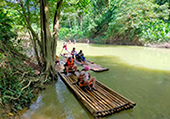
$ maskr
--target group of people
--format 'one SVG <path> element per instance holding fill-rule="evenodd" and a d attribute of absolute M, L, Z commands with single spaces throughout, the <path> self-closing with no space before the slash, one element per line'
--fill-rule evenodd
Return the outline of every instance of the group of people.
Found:
<path fill-rule="evenodd" d="M 65 51 L 71 54 L 71 56 L 66 59 L 66 63 L 64 64 L 66 75 L 67 76 L 69 76 L 69 72 L 71 72 L 75 75 L 76 75 L 77 67 L 74 63 L 74 59 L 75 59 L 83 63 L 85 62 L 85 58 L 82 50 L 79 51 L 79 53 L 77 53 L 75 48 L 74 46 L 71 52 L 71 53 L 69 52 L 66 44 L 64 42 L 63 47 L 62 51 L 64 48 L 65 50 Z M 82 88 L 88 88 L 90 90 L 94 90 L 92 89 L 96 90 L 95 85 L 96 80 L 95 77 L 91 77 L 91 74 L 87 71 L 91 69 L 87 66 L 86 65 L 82 71 L 81 70 L 78 77 L 78 81 L 76 82 L 75 83 L 79 85 Z"/>
<path fill-rule="evenodd" d="M 80 52 L 78 54 L 76 50 L 74 46 L 71 52 L 71 53 L 69 51 L 67 47 L 67 44 L 65 43 L 63 43 L 63 48 L 60 54 L 61 54 L 64 49 L 66 53 L 71 54 L 72 57 L 72 58 L 77 60 L 82 63 L 86 62 L 85 61 L 85 59 L 84 54 L 82 50 L 78 51 Z"/>
<path fill-rule="evenodd" d="M 87 66 L 85 66 L 83 70 L 82 68 L 82 71 L 79 73 L 78 80 L 76 83 L 77 84 L 82 88 L 88 88 L 90 91 L 94 89 L 95 90 L 96 90 L 95 85 L 96 81 L 95 77 L 91 77 L 91 74 L 87 71 L 91 69 Z M 66 59 L 65 68 L 66 76 L 69 76 L 69 72 L 71 72 L 75 75 L 76 75 L 75 73 L 77 70 L 77 66 L 75 65 L 74 64 L 73 58 L 71 57 L 70 57 Z"/>

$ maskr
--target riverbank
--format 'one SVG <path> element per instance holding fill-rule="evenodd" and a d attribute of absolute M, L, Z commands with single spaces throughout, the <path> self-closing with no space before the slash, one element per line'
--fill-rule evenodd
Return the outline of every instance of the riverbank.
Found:
<path fill-rule="evenodd" d="M 25 107 L 29 107 L 34 97 L 34 93 L 36 92 L 44 86 L 40 85 L 43 84 L 43 78 L 40 74 L 40 69 L 41 69 L 36 63 L 32 61 L 32 59 L 21 53 L 16 49 L 13 47 L 11 47 L 7 44 L 1 43 L 0 48 L 0 83 L 1 81 L 0 88 L 0 118 L 19 118 L 18 111 L 18 110 L 22 110 Z"/>
<path fill-rule="evenodd" d="M 165 48 L 169 49 L 170 47 L 170 42 L 166 42 L 156 43 L 148 43 L 134 42 L 135 43 L 125 41 L 121 40 L 123 41 L 114 41 L 110 42 L 112 41 L 108 42 L 109 41 L 105 42 L 102 42 L 104 43 L 94 41 L 87 38 L 85 39 L 86 38 L 77 40 L 77 43 L 84 43 L 90 44 L 88 43 L 92 44 L 90 43 L 95 44 L 101 44 L 106 45 L 104 44 L 115 45 L 123 45 L 128 46 L 129 45 L 136 46 L 134 45 L 147 47 L 156 48 Z M 75 41 L 67 40 L 59 40 L 65 42 L 69 44 L 74 43 L 76 43 Z"/>
<path fill-rule="evenodd" d="M 147 44 L 143 45 L 147 47 L 158 48 L 165 48 L 169 49 L 170 47 L 170 43 L 169 42 L 165 42 L 163 43 L 157 43 Z"/>
<path fill-rule="evenodd" d="M 41 83 L 40 78 L 41 80 L 40 71 L 40 67 L 36 64 L 27 60 L 21 60 L 20 63 L 23 62 L 21 67 L 17 65 L 16 66 L 18 70 L 18 71 L 11 69 L 2 71 L 2 74 L 5 74 L 11 72 L 11 77 L 7 76 L 8 77 L 0 77 L 3 78 L 2 81 L 2 87 L 0 87 L 1 91 L 0 106 L 0 117 L 3 118 L 14 118 L 18 119 L 20 116 L 18 113 L 18 111 L 24 109 L 22 108 L 27 107 L 31 104 L 32 100 L 39 91 L 40 90 L 44 89 L 43 88 L 41 85 Z M 0 66 L 2 66 L 1 68 L 10 66 L 11 62 L 9 61 L 7 61 Z M 30 71 L 24 69 L 25 67 L 30 68 Z M 5 80 L 10 80 L 7 82 L 3 80 Z M 6 93 L 4 92 L 5 90 L 6 92 Z M 18 68 L 19 67 L 21 68 Z"/>

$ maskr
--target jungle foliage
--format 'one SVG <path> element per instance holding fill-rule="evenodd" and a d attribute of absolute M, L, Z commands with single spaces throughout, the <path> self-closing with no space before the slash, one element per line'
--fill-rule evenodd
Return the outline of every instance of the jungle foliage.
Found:
<path fill-rule="evenodd" d="M 170 4 L 169 0 L 149 0 L 151 1 L 145 0 L 108 0 L 110 1 L 104 0 L 94 0 L 90 3 L 87 11 L 83 11 L 82 21 L 83 27 L 81 31 L 79 20 L 79 10 L 75 10 L 68 14 L 71 15 L 63 14 L 62 16 L 60 32 L 59 37 L 61 39 L 67 39 L 90 38 L 92 42 L 102 43 L 125 44 L 130 44 L 141 45 L 145 43 L 152 42 L 167 42 L 170 37 L 169 34 L 170 8 Z"/>
<path fill-rule="evenodd" d="M 40 78 L 33 69 L 27 64 L 31 63 L 29 58 L 25 55 L 21 54 L 22 50 L 24 49 L 18 46 L 20 43 L 20 39 L 17 39 L 16 29 L 14 27 L 14 20 L 12 16 L 11 18 L 10 12 L 6 9 L 0 5 L 0 55 L 0 117 L 6 117 L 8 112 L 13 112 L 9 114 L 16 113 L 18 109 L 19 110 L 23 109 L 25 107 L 30 105 L 33 98 L 33 92 L 38 86 L 39 88 Z"/>

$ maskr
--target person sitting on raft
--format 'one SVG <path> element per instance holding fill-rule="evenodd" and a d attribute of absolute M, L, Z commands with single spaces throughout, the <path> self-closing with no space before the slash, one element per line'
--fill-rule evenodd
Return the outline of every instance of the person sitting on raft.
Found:
<path fill-rule="evenodd" d="M 82 63 L 85 63 L 85 59 L 84 54 L 82 50 L 80 50 L 80 52 L 76 55 L 76 59 Z"/>
<path fill-rule="evenodd" d="M 75 52 L 75 48 L 74 46 L 71 52 L 72 57 L 74 60 L 77 54 L 76 50 Z"/>
<path fill-rule="evenodd" d="M 81 88 L 85 88 L 83 87 L 87 86 L 91 92 L 92 89 L 96 90 L 95 86 L 96 82 L 96 78 L 95 77 L 91 77 L 91 74 L 87 71 L 91 69 L 87 66 L 84 67 L 84 68 L 80 73 L 78 78 L 79 82 L 78 80 L 78 84 Z"/>
<path fill-rule="evenodd" d="M 74 65 L 73 58 L 69 57 L 70 58 L 67 58 L 65 66 L 64 64 L 65 68 L 67 77 L 69 74 L 68 74 L 70 70 L 74 72 L 73 73 L 74 75 L 77 70 L 77 66 Z"/>

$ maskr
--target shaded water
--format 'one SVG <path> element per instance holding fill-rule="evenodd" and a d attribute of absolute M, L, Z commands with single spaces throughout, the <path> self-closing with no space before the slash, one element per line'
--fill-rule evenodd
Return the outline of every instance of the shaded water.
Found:
<path fill-rule="evenodd" d="M 75 46 L 77 50 L 83 49 L 84 52 L 87 59 L 91 60 L 100 65 L 109 68 L 110 70 L 105 72 L 97 73 L 90 71 L 92 75 L 96 77 L 98 80 L 119 93 L 124 96 L 133 101 L 136 102 L 136 106 L 132 109 L 122 111 L 118 113 L 104 117 L 104 118 L 109 119 L 170 119 L 170 101 L 169 103 L 170 95 L 170 49 L 160 49 L 150 48 L 131 46 L 122 46 L 100 45 L 77 44 Z M 29 119 L 79 119 L 79 118 L 83 119 L 94 118 L 88 111 L 78 100 L 65 84 L 60 79 L 47 87 L 47 89 L 39 94 L 37 100 L 32 104 L 28 110 L 23 113 L 22 118 Z M 62 49 L 61 42 L 59 42 L 57 53 L 60 53 L 61 49 Z M 69 45 L 69 51 L 73 47 L 73 43 Z"/>

